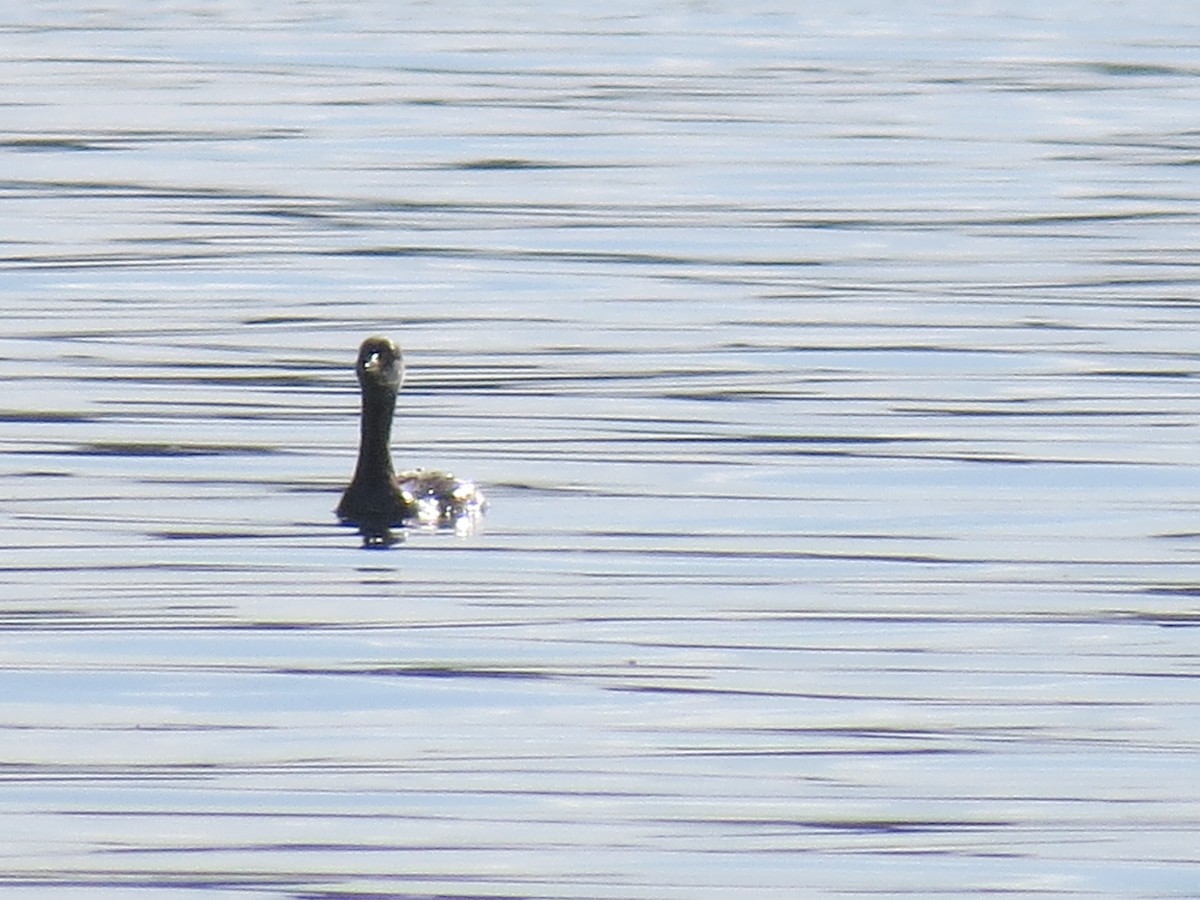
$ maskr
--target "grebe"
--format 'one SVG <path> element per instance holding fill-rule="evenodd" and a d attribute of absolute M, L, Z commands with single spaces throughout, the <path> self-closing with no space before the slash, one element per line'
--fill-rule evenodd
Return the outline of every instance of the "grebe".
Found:
<path fill-rule="evenodd" d="M 358 353 L 356 372 L 362 391 L 361 433 L 358 460 L 352 480 L 344 492 L 335 512 L 343 523 L 358 526 L 366 547 L 386 547 L 398 541 L 389 529 L 407 523 L 433 527 L 449 526 L 460 532 L 471 532 L 486 508 L 485 497 L 472 482 L 457 479 L 449 473 L 421 469 L 395 473 L 389 448 L 391 428 L 397 394 L 404 377 L 403 357 L 397 345 L 387 337 L 373 336 L 363 342 Z"/>

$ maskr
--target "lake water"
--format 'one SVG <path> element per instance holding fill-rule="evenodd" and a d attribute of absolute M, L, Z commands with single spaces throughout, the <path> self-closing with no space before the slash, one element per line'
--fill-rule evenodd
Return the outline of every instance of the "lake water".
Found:
<path fill-rule="evenodd" d="M 1200 25 L 1189 3 L 993 2 L 930 11 L 907 3 L 526 5 L 381 3 L 33 4 L 6 12 L 0 56 L 0 385 L 0 888 L 5 896 L 675 900 L 730 898 L 996 896 L 1054 898 L 1200 897 L 1200 259 Z M 415 531 L 390 551 L 364 551 L 331 512 L 353 468 L 357 431 L 356 345 L 371 332 L 401 341 L 410 367 L 394 438 L 398 465 L 445 467 L 485 484 L 492 510 L 475 536 Z"/>

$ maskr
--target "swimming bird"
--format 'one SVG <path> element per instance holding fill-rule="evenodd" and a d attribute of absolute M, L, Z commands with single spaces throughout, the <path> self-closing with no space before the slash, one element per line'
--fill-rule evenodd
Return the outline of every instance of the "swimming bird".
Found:
<path fill-rule="evenodd" d="M 366 547 L 386 547 L 398 541 L 389 529 L 408 523 L 429 526 L 452 526 L 459 532 L 471 531 L 486 507 L 485 497 L 472 482 L 460 480 L 449 473 L 420 469 L 395 473 L 390 452 L 390 435 L 397 395 L 404 378 L 404 362 L 399 346 L 384 336 L 371 336 L 362 343 L 357 357 L 356 372 L 362 393 L 360 444 L 355 472 L 336 509 L 337 516 L 345 524 L 358 526 Z"/>

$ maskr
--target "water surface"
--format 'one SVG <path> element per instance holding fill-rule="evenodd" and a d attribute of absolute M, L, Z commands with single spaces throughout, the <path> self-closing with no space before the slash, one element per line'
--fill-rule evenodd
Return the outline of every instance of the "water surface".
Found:
<path fill-rule="evenodd" d="M 1197 132 L 1180 112 L 1200 102 L 1195 18 L 1178 6 L 998 3 L 930 15 L 872 3 L 842 12 L 712 4 L 439 8 L 321 2 L 156 10 L 34 6 L 3 24 L 4 132 L 0 139 L 0 449 L 0 684 L 0 887 L 16 896 L 240 895 L 257 897 L 644 898 L 848 896 L 1183 897 L 1196 894 L 1200 544 Z M 403 343 L 410 371 L 395 435 L 398 462 L 448 468 L 486 484 L 493 508 L 478 535 L 414 532 L 389 552 L 365 552 L 331 512 L 354 464 L 358 403 L 351 365 L 361 337 L 381 331 Z"/>

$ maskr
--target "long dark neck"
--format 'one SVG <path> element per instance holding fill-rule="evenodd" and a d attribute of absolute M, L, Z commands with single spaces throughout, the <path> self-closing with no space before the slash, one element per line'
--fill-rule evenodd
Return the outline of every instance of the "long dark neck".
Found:
<path fill-rule="evenodd" d="M 369 385 L 363 389 L 359 455 L 354 481 L 391 477 L 394 471 L 389 448 L 391 427 L 394 413 L 395 393 L 380 387 Z"/>

